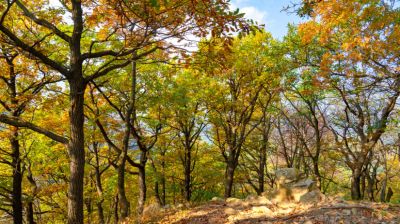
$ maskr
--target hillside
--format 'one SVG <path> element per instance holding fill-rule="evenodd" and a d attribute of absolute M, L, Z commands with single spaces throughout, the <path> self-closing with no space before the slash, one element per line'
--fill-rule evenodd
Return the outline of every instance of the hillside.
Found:
<path fill-rule="evenodd" d="M 379 223 L 396 224 L 400 223 L 400 206 L 396 205 L 366 202 L 364 201 L 358 202 L 346 201 L 335 198 L 326 199 L 316 204 L 310 205 L 295 203 L 275 204 L 269 203 L 264 197 L 259 197 L 250 199 L 245 200 L 233 199 L 227 201 L 213 201 L 202 205 L 189 208 L 177 209 L 167 209 L 157 215 L 159 216 L 144 221 L 147 223 L 172 224 L 215 224 L 224 223 L 246 224 L 261 223 L 270 224 L 293 223 L 303 224 L 326 223 L 341 223 L 345 224 L 349 223 L 370 224 Z"/>

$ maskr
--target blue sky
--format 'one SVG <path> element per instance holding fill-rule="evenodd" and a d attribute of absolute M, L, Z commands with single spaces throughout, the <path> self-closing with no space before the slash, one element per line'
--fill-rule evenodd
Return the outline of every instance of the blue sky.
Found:
<path fill-rule="evenodd" d="M 293 23 L 298 24 L 301 20 L 297 15 L 288 13 L 281 10 L 286 6 L 291 5 L 292 2 L 298 2 L 298 0 L 235 0 L 231 0 L 231 8 L 234 9 L 239 8 L 241 12 L 245 13 L 247 18 L 255 20 L 261 24 L 265 24 L 265 27 L 267 31 L 271 32 L 274 37 L 280 39 L 286 34 L 287 28 L 287 23 Z"/>

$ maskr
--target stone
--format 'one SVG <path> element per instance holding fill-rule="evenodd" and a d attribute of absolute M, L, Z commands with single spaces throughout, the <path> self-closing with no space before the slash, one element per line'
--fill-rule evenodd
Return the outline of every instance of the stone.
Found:
<path fill-rule="evenodd" d="M 299 202 L 307 204 L 310 203 L 316 203 L 320 202 L 323 198 L 323 194 L 318 190 L 314 190 L 305 194 L 300 197 Z"/>
<path fill-rule="evenodd" d="M 297 179 L 298 181 L 299 174 L 298 170 L 294 168 L 280 168 L 282 169 L 277 169 L 275 172 L 277 182 L 279 185 L 284 184 L 295 182 Z"/>
<path fill-rule="evenodd" d="M 292 184 L 292 185 L 288 187 L 290 189 L 292 197 L 294 201 L 299 202 L 301 197 L 309 192 L 310 192 L 316 189 L 316 186 L 315 181 L 314 181 L 310 179 L 304 179 L 302 180 L 301 180 Z"/>
<path fill-rule="evenodd" d="M 211 201 L 218 202 L 222 202 L 225 201 L 221 198 L 217 197 L 213 197 L 211 200 Z"/>
<path fill-rule="evenodd" d="M 285 187 L 281 187 L 272 192 L 270 197 L 272 202 L 275 203 L 287 202 L 292 200 L 290 189 L 289 189 Z"/>
<path fill-rule="evenodd" d="M 179 208 L 183 208 L 184 206 L 184 205 L 180 203 L 181 204 L 179 204 L 175 207 Z"/>
<path fill-rule="evenodd" d="M 351 210 L 346 209 L 342 211 L 342 215 L 343 214 L 347 216 L 351 215 Z"/>
<path fill-rule="evenodd" d="M 271 205 L 272 203 L 268 198 L 263 196 L 261 196 L 257 197 L 255 200 L 254 198 L 254 202 L 255 202 L 262 205 Z"/>
<path fill-rule="evenodd" d="M 271 215 L 273 212 L 266 206 L 254 206 L 256 207 L 252 207 L 252 211 L 256 213 L 262 213 L 267 215 Z"/>
<path fill-rule="evenodd" d="M 151 217 L 155 214 L 161 210 L 159 209 L 161 209 L 159 204 L 157 203 L 153 204 L 151 204 L 145 207 L 143 211 L 143 215 L 146 217 L 147 215 L 147 217 Z"/>
<path fill-rule="evenodd" d="M 230 207 L 224 209 L 224 213 L 228 215 L 232 215 L 236 214 L 236 210 L 232 208 L 228 208 Z"/>
<path fill-rule="evenodd" d="M 245 200 L 248 201 L 253 201 L 258 198 L 257 197 L 256 195 L 248 195 Z"/>
<path fill-rule="evenodd" d="M 242 201 L 241 199 L 235 198 L 227 198 L 226 201 L 228 204 L 234 206 L 241 205 Z"/>
<path fill-rule="evenodd" d="M 272 203 L 278 204 L 279 203 L 295 202 L 314 203 L 324 199 L 323 195 L 318 189 L 314 180 L 308 179 L 303 177 L 304 175 L 294 168 L 283 168 L 279 169 L 275 172 L 277 183 L 277 188 L 270 193 L 264 192 L 262 195 L 270 199 Z"/>

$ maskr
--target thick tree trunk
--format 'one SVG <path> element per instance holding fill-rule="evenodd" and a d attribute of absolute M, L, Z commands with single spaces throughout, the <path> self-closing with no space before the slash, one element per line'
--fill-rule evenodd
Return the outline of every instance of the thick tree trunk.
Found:
<path fill-rule="evenodd" d="M 353 172 L 352 176 L 351 189 L 351 198 L 354 200 L 361 200 L 361 192 L 360 188 L 361 180 L 361 174 L 360 170 L 356 169 Z"/>
<path fill-rule="evenodd" d="M 85 157 L 84 146 L 84 107 L 83 109 L 84 101 L 84 95 L 85 85 L 82 78 L 82 80 L 69 80 L 70 88 L 70 109 L 69 113 L 70 125 L 70 140 L 68 146 L 70 161 L 70 176 L 68 194 L 68 224 L 83 224 L 84 217 L 83 214 L 83 196 L 84 174 Z"/>
<path fill-rule="evenodd" d="M 140 218 L 143 212 L 146 199 L 146 195 L 147 187 L 146 189 L 145 171 L 145 166 L 141 166 L 143 167 L 139 167 L 139 174 L 138 178 L 139 184 L 139 190 L 138 207 L 137 209 L 138 215 Z"/>
<path fill-rule="evenodd" d="M 18 139 L 18 128 L 14 127 L 12 127 L 12 132 L 10 140 L 11 145 L 12 149 L 12 157 L 13 173 L 13 177 L 12 200 L 12 204 L 14 223 L 17 224 L 22 224 L 23 220 L 22 194 L 22 177 L 23 177 L 21 168 L 20 153 L 20 145 Z"/>
<path fill-rule="evenodd" d="M 228 161 L 225 173 L 225 190 L 224 197 L 227 198 L 232 197 L 232 193 L 234 177 L 235 166 L 234 161 Z"/>

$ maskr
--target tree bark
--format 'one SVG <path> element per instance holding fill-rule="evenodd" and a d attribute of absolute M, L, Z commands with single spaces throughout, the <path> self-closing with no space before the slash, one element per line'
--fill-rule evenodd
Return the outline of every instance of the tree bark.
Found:
<path fill-rule="evenodd" d="M 353 172 L 352 176 L 351 189 L 351 198 L 354 200 L 361 200 L 361 192 L 360 188 L 361 180 L 361 171 L 357 169 L 356 168 Z"/>
<path fill-rule="evenodd" d="M 35 224 L 34 217 L 33 200 L 32 202 L 31 200 L 27 202 L 26 211 L 26 219 L 28 224 Z"/>
<path fill-rule="evenodd" d="M 265 182 L 264 178 L 266 163 L 266 159 L 267 143 L 265 142 L 263 142 L 263 146 L 260 151 L 259 172 L 258 170 L 258 189 L 257 194 L 260 195 L 264 192 L 264 182 Z"/>
<path fill-rule="evenodd" d="M 84 101 L 84 95 L 85 85 L 82 77 L 81 80 L 69 80 L 70 88 L 70 109 L 69 113 L 70 125 L 70 140 L 68 146 L 70 161 L 70 176 L 68 192 L 68 224 L 83 224 L 84 217 L 83 214 L 83 196 L 84 174 L 85 157 L 84 146 L 84 107 L 83 109 Z"/>
<path fill-rule="evenodd" d="M 129 201 L 127 199 L 125 191 L 125 166 L 126 156 L 120 164 L 118 164 L 117 173 L 118 171 L 118 182 L 117 186 L 118 190 L 118 196 L 119 202 L 120 218 L 122 221 L 126 219 L 129 215 L 130 205 Z"/>
<path fill-rule="evenodd" d="M 141 217 L 142 214 L 144 209 L 144 206 L 146 198 L 146 192 L 147 190 L 145 176 L 145 166 L 141 166 L 143 167 L 139 167 L 139 175 L 138 179 L 139 183 L 139 191 L 138 206 L 137 210 L 138 214 L 138 217 Z"/>
<path fill-rule="evenodd" d="M 235 165 L 234 161 L 228 161 L 225 173 L 225 190 L 224 197 L 227 198 L 232 197 L 232 193 L 234 177 Z"/>
<path fill-rule="evenodd" d="M 190 145 L 189 147 L 185 147 L 185 158 L 184 163 L 185 161 L 184 168 L 184 180 L 185 200 L 189 202 L 191 197 L 191 166 L 192 162 L 191 157 L 191 150 Z M 189 142 L 187 145 L 190 144 Z"/>
<path fill-rule="evenodd" d="M 10 141 L 12 149 L 12 157 L 13 173 L 13 177 L 12 200 L 13 218 L 15 224 L 22 224 L 23 220 L 22 194 L 22 177 L 23 177 L 21 168 L 20 151 L 20 146 L 18 138 L 18 128 L 16 127 L 12 127 L 12 131 Z"/>

